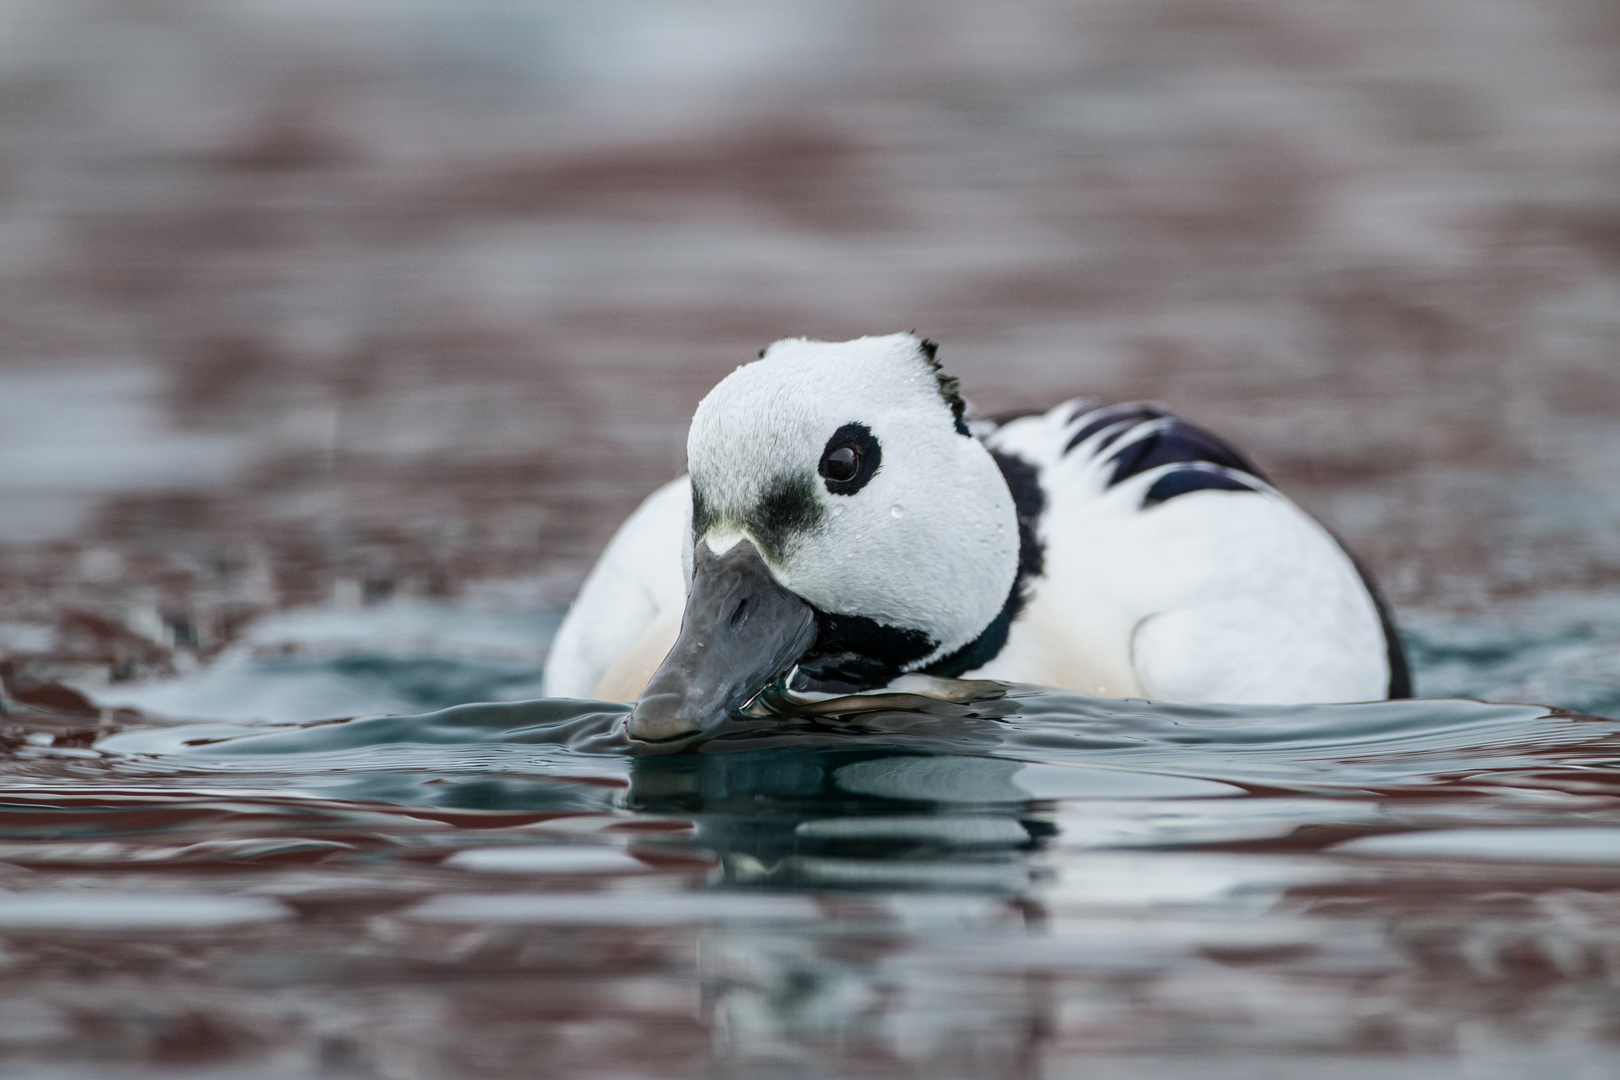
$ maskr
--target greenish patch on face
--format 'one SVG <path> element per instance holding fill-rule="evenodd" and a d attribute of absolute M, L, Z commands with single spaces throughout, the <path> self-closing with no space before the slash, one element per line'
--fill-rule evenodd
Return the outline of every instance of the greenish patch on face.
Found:
<path fill-rule="evenodd" d="M 692 496 L 692 525 L 694 542 L 702 537 L 707 533 L 714 522 L 712 512 L 702 490 L 694 479 L 691 486 Z"/>
<path fill-rule="evenodd" d="M 779 563 L 784 560 L 795 536 L 812 531 L 820 524 L 824 511 L 816 492 L 816 483 L 811 477 L 800 474 L 782 474 L 770 481 L 761 497 L 741 515 L 715 510 L 695 482 L 693 488 L 693 521 L 694 539 L 701 538 L 715 528 L 730 526 L 746 532 L 769 561 Z"/>
<path fill-rule="evenodd" d="M 748 516 L 747 525 L 767 558 L 780 563 L 795 535 L 807 533 L 820 524 L 824 510 L 816 494 L 815 483 L 809 476 L 797 475 L 776 477 Z"/>

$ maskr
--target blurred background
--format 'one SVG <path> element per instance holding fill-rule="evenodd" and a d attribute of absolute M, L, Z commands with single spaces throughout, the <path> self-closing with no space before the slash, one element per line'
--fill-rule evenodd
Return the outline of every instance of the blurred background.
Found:
<path fill-rule="evenodd" d="M 1233 438 L 1374 567 L 1414 640 L 1421 692 L 1530 699 L 1598 711 L 1620 710 L 1620 7 L 1607 0 L 1015 0 L 991 3 L 851 0 L 6 0 L 0 4 L 0 674 L 19 699 L 58 680 L 99 701 L 178 715 L 295 719 L 534 695 L 549 632 L 618 520 L 682 467 L 686 421 L 704 391 L 774 338 L 920 331 L 982 409 L 1044 404 L 1079 394 L 1160 400 Z"/>

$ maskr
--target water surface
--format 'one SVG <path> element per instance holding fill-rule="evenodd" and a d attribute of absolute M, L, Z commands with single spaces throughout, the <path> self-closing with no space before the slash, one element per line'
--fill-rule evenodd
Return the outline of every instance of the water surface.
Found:
<path fill-rule="evenodd" d="M 98 1061 L 233 1076 L 778 1075 L 801 1076 L 1480 1076 L 1566 1068 L 1606 1077 L 1619 1065 L 1620 722 L 1541 707 L 1444 700 L 1298 708 L 1175 707 L 1012 688 L 985 701 L 738 721 L 682 753 L 638 753 L 623 739 L 624 706 L 559 700 L 469 704 L 427 713 L 301 724 L 169 723 L 125 711 L 92 720 L 34 708 L 15 711 L 0 814 L 0 1043 L 13 1058 L 100 1076 Z"/>

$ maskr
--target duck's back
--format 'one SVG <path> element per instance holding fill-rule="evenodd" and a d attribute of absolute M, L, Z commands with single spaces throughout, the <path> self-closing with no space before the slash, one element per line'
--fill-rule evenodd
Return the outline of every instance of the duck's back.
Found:
<path fill-rule="evenodd" d="M 984 435 L 1014 486 L 1034 484 L 1024 502 L 1039 501 L 1036 532 L 1040 547 L 1040 572 L 1025 583 L 1026 601 L 999 656 L 971 675 L 1060 686 L 1084 692 L 1190 702 L 1278 703 L 1369 700 L 1409 694 L 1405 660 L 1386 609 L 1369 579 L 1330 533 L 1272 487 L 1249 459 L 1224 441 L 1156 405 L 1133 404 L 1104 407 L 1081 401 L 1003 423 Z"/>

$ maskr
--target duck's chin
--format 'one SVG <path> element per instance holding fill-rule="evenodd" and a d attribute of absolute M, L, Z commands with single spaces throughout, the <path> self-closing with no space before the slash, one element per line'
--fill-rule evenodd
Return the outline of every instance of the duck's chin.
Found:
<path fill-rule="evenodd" d="M 857 690 L 833 689 L 803 680 L 796 680 L 792 673 L 763 690 L 744 711 L 745 715 L 760 717 L 775 715 L 817 715 L 915 707 L 919 701 L 940 701 L 963 703 L 996 699 L 1006 694 L 1010 684 L 989 680 L 966 680 L 918 674 L 902 674 L 881 687 Z"/>

